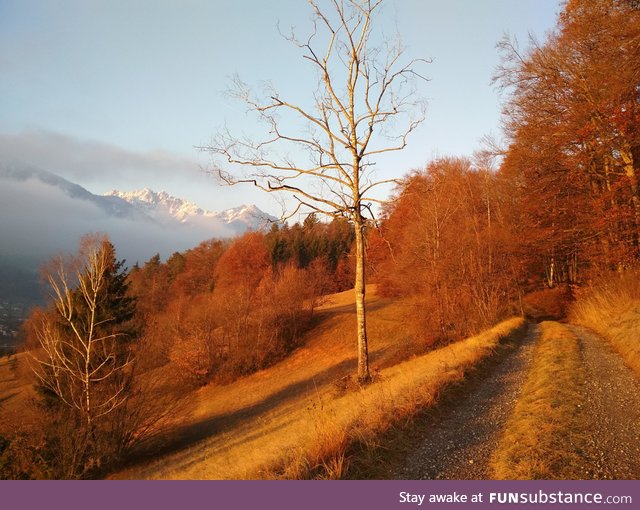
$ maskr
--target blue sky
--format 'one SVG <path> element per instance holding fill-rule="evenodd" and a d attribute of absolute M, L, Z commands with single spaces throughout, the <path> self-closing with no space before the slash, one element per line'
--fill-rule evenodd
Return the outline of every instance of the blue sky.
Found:
<path fill-rule="evenodd" d="M 244 114 L 244 107 L 223 95 L 234 73 L 253 86 L 267 80 L 285 95 L 303 97 L 314 88 L 315 80 L 301 54 L 279 35 L 277 25 L 286 30 L 293 25 L 300 34 L 310 29 L 310 9 L 304 0 L 241 1 L 219 0 L 28 0 L 0 0 L 0 155 L 22 159 L 64 176 L 98 194 L 113 188 L 129 190 L 146 186 L 198 202 L 202 207 L 218 210 L 249 202 L 277 215 L 280 211 L 272 198 L 250 188 L 223 188 L 199 169 L 208 159 L 192 147 L 207 143 L 224 123 L 251 133 L 254 126 Z M 560 7 L 558 0 L 389 0 L 378 27 L 390 34 L 397 26 L 409 58 L 424 57 L 434 59 L 423 71 L 431 80 L 421 88 L 429 103 L 426 121 L 410 140 L 408 149 L 384 160 L 383 173 L 401 175 L 440 155 L 471 155 L 484 134 L 499 135 L 499 96 L 489 81 L 499 60 L 495 45 L 506 31 L 525 43 L 529 32 L 541 38 L 553 26 Z"/>

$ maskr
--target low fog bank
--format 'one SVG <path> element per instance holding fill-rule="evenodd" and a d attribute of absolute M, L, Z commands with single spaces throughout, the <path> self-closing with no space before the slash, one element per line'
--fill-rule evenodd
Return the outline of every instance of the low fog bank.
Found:
<path fill-rule="evenodd" d="M 36 179 L 21 181 L 0 178 L 0 260 L 25 270 L 33 270 L 57 253 L 74 253 L 82 236 L 87 233 L 98 232 L 107 233 L 116 247 L 118 258 L 126 259 L 129 266 L 136 262 L 142 263 L 158 252 L 164 259 L 176 251 L 182 251 L 194 246 L 207 239 L 233 237 L 236 233 L 225 224 L 191 225 L 175 222 L 159 223 L 149 219 L 121 218 L 108 215 L 104 210 L 91 201 L 70 197 L 61 189 Z"/>

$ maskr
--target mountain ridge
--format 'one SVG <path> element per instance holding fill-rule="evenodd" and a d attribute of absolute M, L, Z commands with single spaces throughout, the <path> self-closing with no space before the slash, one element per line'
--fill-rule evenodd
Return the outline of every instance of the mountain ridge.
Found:
<path fill-rule="evenodd" d="M 94 194 L 82 186 L 66 179 L 56 174 L 34 166 L 13 161 L 0 163 L 0 179 L 6 179 L 21 183 L 26 183 L 30 180 L 38 180 L 47 185 L 54 187 L 63 191 L 69 198 L 83 200 L 92 203 L 97 206 L 109 215 L 120 218 L 143 219 L 137 217 L 137 211 L 129 204 L 123 200 Z"/>
<path fill-rule="evenodd" d="M 254 205 L 245 204 L 218 212 L 203 209 L 193 202 L 181 198 L 175 197 L 164 191 L 157 192 L 146 186 L 145 188 L 128 192 L 116 190 L 112 190 L 104 194 L 105 197 L 116 197 L 125 201 L 151 217 L 155 219 L 160 219 L 164 216 L 172 217 L 181 223 L 190 223 L 194 218 L 205 219 L 215 219 L 232 226 L 241 227 L 245 225 L 247 230 L 256 230 L 261 229 L 274 222 L 279 221 L 275 217 L 264 212 Z"/>
<path fill-rule="evenodd" d="M 207 211 L 188 201 L 174 197 L 166 192 L 155 192 L 148 188 L 134 192 L 111 191 L 105 195 L 95 194 L 83 187 L 47 170 L 12 160 L 0 160 L 0 270 L 4 268 L 12 274 L 15 268 L 33 273 L 45 262 L 55 255 L 75 252 L 79 240 L 88 233 L 107 233 L 117 249 L 119 257 L 131 262 L 145 261 L 158 252 L 162 258 L 192 248 L 205 240 L 233 238 L 249 230 L 266 229 L 275 218 L 261 211 L 254 205 L 243 205 L 220 212 Z M 9 285 L 0 282 L 0 296 L 8 292 Z"/>
<path fill-rule="evenodd" d="M 230 228 L 233 234 L 238 235 L 247 230 L 259 230 L 278 220 L 273 216 L 260 210 L 257 206 L 245 204 L 218 212 L 206 210 L 194 203 L 171 195 L 164 191 L 157 192 L 148 187 L 128 192 L 115 189 L 101 195 L 95 194 L 80 185 L 41 168 L 12 161 L 0 163 L 0 178 L 26 184 L 31 180 L 36 180 L 63 191 L 69 198 L 81 200 L 91 203 L 109 215 L 117 218 L 138 221 L 145 221 L 163 224 L 175 221 L 180 224 L 197 224 L 202 227 L 210 226 L 213 232 L 222 225 Z"/>

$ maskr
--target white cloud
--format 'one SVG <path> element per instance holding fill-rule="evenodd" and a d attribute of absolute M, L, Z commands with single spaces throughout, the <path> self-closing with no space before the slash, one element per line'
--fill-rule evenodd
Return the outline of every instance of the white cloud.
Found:
<path fill-rule="evenodd" d="M 205 172 L 209 155 L 194 150 L 192 157 L 161 150 L 143 152 L 130 150 L 111 144 L 89 139 L 83 139 L 42 129 L 32 129 L 16 133 L 0 132 L 0 162 L 12 162 L 24 163 L 53 173 L 82 186 L 94 193 L 101 194 L 114 189 L 128 191 L 149 187 L 157 191 L 165 191 L 172 195 L 197 203 L 202 208 L 217 211 L 228 209 L 244 204 L 255 204 L 261 209 L 278 217 L 282 213 L 274 195 L 264 193 L 250 186 L 226 186 L 221 184 L 214 175 Z"/>
<path fill-rule="evenodd" d="M 134 152 L 109 144 L 93 140 L 84 140 L 58 133 L 42 130 L 30 130 L 14 134 L 0 133 L 0 152 L 5 160 L 16 160 L 49 170 L 70 180 L 84 184 L 94 182 L 101 183 L 105 181 L 118 182 L 136 182 L 142 179 L 151 180 L 195 176 L 203 172 L 196 160 L 180 156 L 166 151 Z"/>

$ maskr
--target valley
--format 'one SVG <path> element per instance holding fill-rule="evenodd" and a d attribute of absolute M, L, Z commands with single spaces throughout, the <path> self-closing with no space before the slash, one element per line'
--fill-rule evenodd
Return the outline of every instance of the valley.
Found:
<path fill-rule="evenodd" d="M 80 186 L 46 170 L 21 163 L 0 161 L 0 216 L 13 219 L 4 225 L 0 233 L 0 300 L 30 309 L 43 303 L 47 290 L 40 277 L 41 268 L 50 258 L 70 252 L 84 234 L 95 232 L 109 233 L 117 244 L 129 267 L 147 260 L 157 253 L 166 259 L 172 254 L 192 247 L 204 240 L 212 238 L 232 238 L 250 230 L 268 230 L 277 219 L 252 205 L 243 205 L 219 212 L 206 211 L 192 203 L 165 193 L 146 189 L 130 192 L 112 191 L 103 195 L 97 195 Z M 26 318 L 28 310 L 21 309 L 22 319 Z M 6 323 L 6 328 L 14 328 L 15 324 Z"/>
<path fill-rule="evenodd" d="M 30 311 L 30 307 L 26 305 L 22 305 L 11 301 L 6 301 L 0 300 L 0 356 L 6 353 L 15 351 L 20 345 L 20 337 L 21 328 Z"/>

